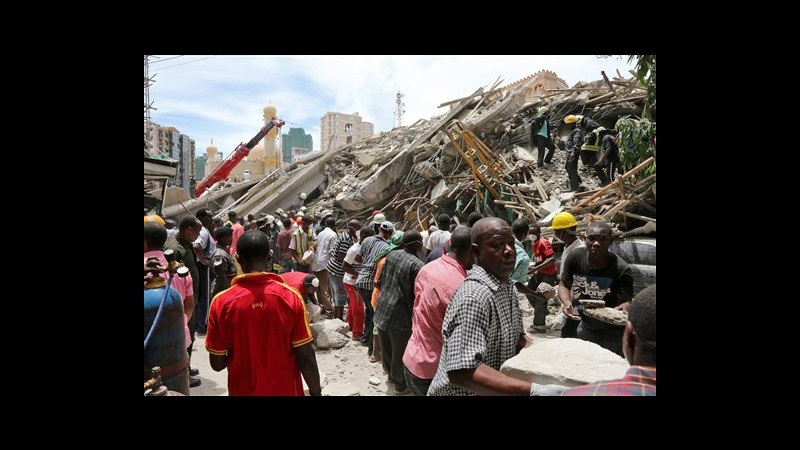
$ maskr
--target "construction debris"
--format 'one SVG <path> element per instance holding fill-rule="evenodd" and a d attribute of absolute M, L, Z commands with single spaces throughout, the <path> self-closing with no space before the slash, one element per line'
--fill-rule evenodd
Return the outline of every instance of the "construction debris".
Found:
<path fill-rule="evenodd" d="M 243 183 L 216 191 L 165 210 L 165 216 L 177 217 L 207 206 L 220 218 L 232 208 L 240 214 L 270 214 L 277 208 L 289 209 L 305 205 L 311 214 L 328 209 L 334 210 L 340 230 L 349 219 L 367 220 L 373 210 L 379 209 L 401 229 L 427 229 L 441 211 L 459 217 L 463 223 L 470 212 L 477 211 L 486 216 L 499 216 L 510 222 L 521 216 L 540 224 L 547 236 L 551 219 L 559 211 L 570 211 L 579 221 L 579 231 L 584 229 L 590 220 L 601 219 L 615 224 L 615 235 L 655 221 L 655 173 L 653 156 L 644 160 L 603 187 L 591 168 L 582 168 L 580 172 L 586 192 L 569 192 L 568 178 L 564 167 L 566 152 L 557 149 L 553 164 L 537 167 L 534 148 L 529 143 L 530 128 L 529 120 L 539 107 L 548 106 L 552 128 L 563 125 L 563 118 L 570 114 L 581 114 L 591 117 L 607 128 L 614 128 L 619 117 L 640 115 L 646 90 L 635 78 L 609 77 L 604 72 L 601 79 L 589 83 L 581 82 L 569 89 L 548 89 L 538 100 L 525 102 L 526 83 L 498 89 L 499 80 L 485 92 L 482 88 L 465 97 L 441 104 L 450 108 L 445 114 L 391 130 L 313 157 L 249 183 L 247 189 L 242 188 Z M 299 192 L 309 193 L 304 201 L 298 198 Z M 558 137 L 567 134 L 562 126 Z"/>

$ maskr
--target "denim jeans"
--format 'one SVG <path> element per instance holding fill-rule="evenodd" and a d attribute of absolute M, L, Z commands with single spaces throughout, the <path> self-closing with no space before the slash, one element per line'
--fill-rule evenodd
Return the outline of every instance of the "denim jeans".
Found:
<path fill-rule="evenodd" d="M 209 274 L 209 267 L 198 262 L 197 264 L 200 278 L 199 289 L 199 298 L 195 298 L 195 308 L 197 312 L 196 317 L 196 330 L 199 332 L 206 332 L 207 324 L 207 318 L 209 302 L 210 283 Z"/>
<path fill-rule="evenodd" d="M 328 274 L 329 282 L 330 286 L 331 298 L 332 303 L 336 306 L 343 306 L 347 305 L 348 301 L 347 293 L 345 292 L 343 284 L 343 276 L 338 276 L 331 273 Z"/>
<path fill-rule="evenodd" d="M 357 288 L 357 290 L 361 296 L 364 304 L 365 310 L 364 333 L 362 340 L 362 342 L 366 342 L 368 347 L 368 352 L 371 356 L 373 348 L 373 330 L 374 326 L 373 319 L 374 311 L 371 304 L 372 294 L 372 289 L 368 290 Z"/>

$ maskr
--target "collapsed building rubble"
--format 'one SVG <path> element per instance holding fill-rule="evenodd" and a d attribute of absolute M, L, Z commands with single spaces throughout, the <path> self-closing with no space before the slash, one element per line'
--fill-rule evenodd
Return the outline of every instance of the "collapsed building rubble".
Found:
<path fill-rule="evenodd" d="M 557 212 L 567 210 L 579 219 L 579 230 L 585 227 L 590 215 L 615 223 L 620 232 L 640 229 L 649 232 L 655 230 L 655 174 L 653 156 L 640 162 L 603 188 L 587 167 L 582 170 L 586 192 L 567 192 L 569 186 L 564 168 L 565 152 L 557 151 L 552 165 L 538 168 L 529 143 L 529 120 L 539 107 L 548 106 L 552 125 L 561 124 L 568 114 L 588 115 L 607 128 L 613 128 L 620 116 L 640 116 L 646 89 L 633 77 L 625 79 L 618 72 L 616 77 L 578 83 L 570 89 L 550 89 L 537 100 L 525 103 L 524 84 L 505 89 L 499 87 L 500 79 L 485 91 L 482 87 L 466 97 L 444 103 L 451 108 L 443 115 L 377 134 L 369 138 L 306 159 L 257 180 L 226 187 L 216 187 L 202 197 L 165 208 L 164 215 L 177 217 L 204 207 L 212 209 L 219 218 L 232 208 L 240 214 L 269 215 L 278 208 L 295 208 L 305 204 L 312 214 L 327 209 L 337 211 L 337 227 L 342 229 L 348 219 L 367 219 L 373 210 L 379 209 L 402 229 L 416 228 L 427 229 L 439 212 L 446 212 L 463 222 L 472 210 L 513 221 L 519 214 L 546 227 Z M 298 199 L 301 192 L 308 194 L 305 200 Z"/>

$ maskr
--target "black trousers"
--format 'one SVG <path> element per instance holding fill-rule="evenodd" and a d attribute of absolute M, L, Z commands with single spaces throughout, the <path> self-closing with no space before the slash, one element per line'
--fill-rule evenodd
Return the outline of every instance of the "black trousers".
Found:
<path fill-rule="evenodd" d="M 548 164 L 552 162 L 553 157 L 556 147 L 552 139 L 548 137 L 544 137 L 540 135 L 534 135 L 534 142 L 538 149 L 538 166 L 541 166 L 544 162 L 548 163 Z M 545 150 L 548 150 L 546 157 L 545 155 Z"/>
<path fill-rule="evenodd" d="M 581 183 L 581 179 L 578 173 L 578 163 L 576 158 L 574 162 L 570 162 L 569 156 L 565 165 L 565 169 L 569 177 L 570 187 L 571 190 L 577 190 Z"/>

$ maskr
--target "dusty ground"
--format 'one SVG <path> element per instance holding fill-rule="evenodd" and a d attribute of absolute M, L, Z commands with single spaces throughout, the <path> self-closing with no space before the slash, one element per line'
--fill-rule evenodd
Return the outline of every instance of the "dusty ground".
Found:
<path fill-rule="evenodd" d="M 387 375 L 383 372 L 380 362 L 372 363 L 368 362 L 367 348 L 350 339 L 343 348 L 330 350 L 316 350 L 318 368 L 323 375 L 323 395 L 354 395 L 356 391 L 361 396 L 379 396 L 394 395 L 393 388 L 387 385 Z M 191 396 L 227 396 L 227 371 L 215 372 L 210 368 L 208 354 L 205 349 L 205 336 L 199 336 L 194 345 L 194 352 L 192 358 L 192 366 L 200 370 L 199 378 L 203 381 L 201 386 L 191 389 Z M 520 305 L 523 312 L 523 323 L 526 330 L 533 322 L 533 311 L 526 300 L 521 300 Z M 547 334 L 528 334 L 533 340 L 559 338 L 560 332 L 548 330 Z M 549 326 L 558 308 L 551 307 L 547 320 Z M 378 385 L 370 384 L 370 377 Z"/>

